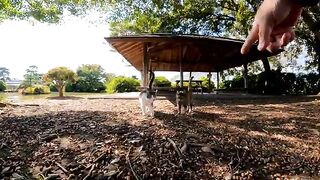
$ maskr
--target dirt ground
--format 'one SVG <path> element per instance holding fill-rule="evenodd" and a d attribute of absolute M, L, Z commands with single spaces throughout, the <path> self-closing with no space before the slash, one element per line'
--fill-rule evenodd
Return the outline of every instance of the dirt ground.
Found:
<path fill-rule="evenodd" d="M 138 100 L 134 98 L 117 99 L 75 98 L 63 100 L 48 99 L 35 101 L 30 104 L 23 104 L 16 106 L 10 105 L 0 108 L 0 179 L 141 179 L 316 179 L 320 179 L 320 97 L 248 97 L 232 96 L 225 98 L 217 96 L 196 97 L 194 113 L 190 115 L 183 115 L 175 116 L 174 97 L 159 97 L 155 104 L 155 118 L 143 117 L 139 108 Z"/>

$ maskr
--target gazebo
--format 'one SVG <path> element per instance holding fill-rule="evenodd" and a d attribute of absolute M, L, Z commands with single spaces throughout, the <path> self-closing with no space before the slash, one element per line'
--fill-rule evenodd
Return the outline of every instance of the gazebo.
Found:
<path fill-rule="evenodd" d="M 272 53 L 266 51 L 262 52 L 258 51 L 255 44 L 247 55 L 243 55 L 239 52 L 244 41 L 233 39 L 209 36 L 191 35 L 156 34 L 146 34 L 144 35 L 111 37 L 110 37 L 105 38 L 107 42 L 127 60 L 134 67 L 141 72 L 142 78 L 142 86 L 146 87 L 148 83 L 148 74 L 149 70 L 156 71 L 176 71 L 180 72 L 180 82 L 183 82 L 183 72 L 219 72 L 230 68 L 242 66 L 244 67 L 245 88 L 248 88 L 247 77 L 247 64 L 261 59 L 267 72 L 271 69 L 267 58 L 271 56 L 279 54 L 282 50 Z"/>

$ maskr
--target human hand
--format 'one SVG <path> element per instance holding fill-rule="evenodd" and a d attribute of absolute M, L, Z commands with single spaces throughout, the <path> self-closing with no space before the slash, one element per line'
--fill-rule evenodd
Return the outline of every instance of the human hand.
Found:
<path fill-rule="evenodd" d="M 293 0 L 265 0 L 261 5 L 258 10 L 254 21 L 253 26 L 246 40 L 241 49 L 241 54 L 247 54 L 252 46 L 257 40 L 259 41 L 258 50 L 260 51 L 267 50 L 271 52 L 285 46 L 294 39 L 295 36 L 293 31 L 293 27 L 297 22 L 300 16 L 302 11 L 302 7 L 294 3 Z"/>

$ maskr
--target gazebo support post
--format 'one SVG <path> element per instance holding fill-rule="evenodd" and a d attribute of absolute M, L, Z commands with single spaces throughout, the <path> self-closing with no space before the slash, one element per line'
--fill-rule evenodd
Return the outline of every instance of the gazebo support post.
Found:
<path fill-rule="evenodd" d="M 244 64 L 243 67 L 243 73 L 244 83 L 244 87 L 247 92 L 248 88 L 248 64 Z"/>
<path fill-rule="evenodd" d="M 147 43 L 144 43 L 143 56 L 143 63 L 142 78 L 142 86 L 143 88 L 147 88 L 148 84 L 148 76 L 149 62 L 149 58 L 147 50 Z"/>
<path fill-rule="evenodd" d="M 208 87 L 209 85 L 208 91 L 209 95 L 212 91 L 211 86 L 211 79 L 212 75 L 210 71 L 207 77 L 208 79 Z"/>
<path fill-rule="evenodd" d="M 183 88 L 183 72 L 182 67 L 182 63 L 180 60 L 179 64 L 180 68 L 180 88 Z"/>
<path fill-rule="evenodd" d="M 219 89 L 219 73 L 218 71 L 216 75 L 217 79 L 217 89 Z"/>

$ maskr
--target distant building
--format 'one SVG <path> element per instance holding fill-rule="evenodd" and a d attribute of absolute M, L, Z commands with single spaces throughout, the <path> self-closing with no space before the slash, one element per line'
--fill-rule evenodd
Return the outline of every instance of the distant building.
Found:
<path fill-rule="evenodd" d="M 9 80 L 11 81 L 7 81 L 6 84 L 6 91 L 9 92 L 17 92 L 19 87 L 22 82 L 21 80 Z"/>

